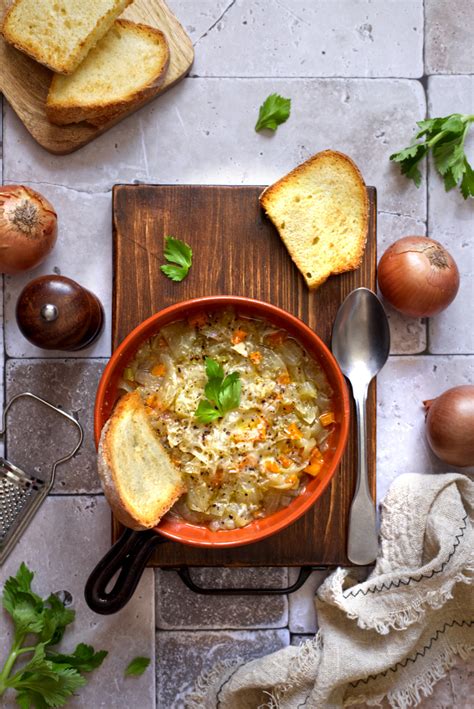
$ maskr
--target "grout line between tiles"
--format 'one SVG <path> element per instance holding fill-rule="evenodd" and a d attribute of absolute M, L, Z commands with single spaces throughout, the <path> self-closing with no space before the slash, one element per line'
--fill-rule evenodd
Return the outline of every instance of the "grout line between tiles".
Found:
<path fill-rule="evenodd" d="M 474 352 L 458 353 L 436 353 L 425 351 L 415 353 L 391 353 L 389 357 L 405 357 L 403 358 L 412 357 L 418 357 L 422 356 L 431 358 L 448 357 L 474 357 Z"/>
<path fill-rule="evenodd" d="M 210 632 L 208 633 L 229 632 L 254 632 L 258 631 L 263 632 L 287 631 L 290 636 L 292 632 L 288 630 L 288 626 L 284 626 L 276 628 L 263 628 L 259 627 L 241 628 L 220 628 L 216 629 L 208 628 L 203 629 L 197 628 L 169 629 L 162 629 L 155 626 L 155 631 L 162 633 L 194 633 L 192 634 Z"/>
<path fill-rule="evenodd" d="M 263 627 L 259 626 L 241 626 L 232 628 L 226 627 L 205 627 L 201 628 L 197 627 L 190 628 L 186 627 L 180 628 L 162 628 L 156 625 L 155 626 L 155 633 L 202 633 L 241 632 L 265 632 L 280 631 L 282 630 L 287 631 L 290 636 L 293 635 L 289 629 L 288 625 L 282 626 Z M 155 644 L 155 650 L 156 648 L 156 642 Z"/>
<path fill-rule="evenodd" d="M 313 81 L 330 81 L 334 80 L 341 81 L 364 81 L 368 80 L 373 81 L 418 81 L 423 76 L 362 76 L 340 75 L 328 76 L 308 75 L 304 76 L 280 75 L 276 76 L 272 75 L 252 76 L 248 75 L 210 75 L 188 74 L 185 78 L 189 79 L 216 80 L 245 80 L 254 81 L 267 80 L 278 81 L 282 80 Z"/>

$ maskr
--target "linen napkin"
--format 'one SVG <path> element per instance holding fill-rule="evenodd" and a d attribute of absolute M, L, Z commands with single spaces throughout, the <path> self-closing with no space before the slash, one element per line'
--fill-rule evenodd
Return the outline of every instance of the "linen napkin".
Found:
<path fill-rule="evenodd" d="M 404 474 L 395 480 L 382 505 L 379 555 L 372 573 L 365 582 L 356 584 L 350 577 L 350 571 L 340 568 L 328 577 L 317 593 L 316 605 L 320 630 L 314 638 L 299 647 L 290 647 L 251 662 L 233 661 L 221 663 L 200 678 L 186 701 L 186 709 L 256 709 L 261 706 L 276 709 L 332 709 L 365 703 L 370 706 L 381 706 L 384 699 L 393 707 L 400 709 L 416 706 L 423 697 L 431 694 L 434 684 L 445 675 L 457 658 L 467 659 L 474 649 L 474 601 L 471 586 L 474 576 L 473 543 L 474 484 L 464 475 L 451 473 L 438 475 Z"/>

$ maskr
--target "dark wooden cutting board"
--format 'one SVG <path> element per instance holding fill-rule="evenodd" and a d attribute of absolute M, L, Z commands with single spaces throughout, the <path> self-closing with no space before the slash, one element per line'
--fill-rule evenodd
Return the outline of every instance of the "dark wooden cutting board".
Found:
<path fill-rule="evenodd" d="M 310 292 L 290 258 L 275 229 L 260 208 L 258 199 L 262 186 L 139 185 L 118 185 L 113 190 L 114 249 L 114 286 L 112 336 L 114 349 L 136 325 L 163 307 L 192 297 L 220 294 L 242 295 L 268 301 L 285 309 L 304 320 L 326 343 L 330 342 L 332 326 L 338 307 L 350 291 L 362 285 L 375 290 L 376 266 L 376 191 L 369 187 L 370 211 L 369 233 L 363 263 L 357 271 L 331 277 L 318 291 Z M 346 541 L 349 509 L 355 486 L 357 459 L 355 420 L 353 415 L 347 450 L 330 485 L 311 510 L 287 529 L 261 542 L 234 549 L 201 549 L 170 542 L 164 543 L 152 560 L 153 565 L 164 567 L 188 566 L 260 566 L 343 565 L 349 563 L 346 556 Z M 181 283 L 173 283 L 159 271 L 163 260 L 163 241 L 168 234 L 191 244 L 194 255 L 193 266 L 188 277 Z M 368 401 L 368 447 L 370 488 L 375 496 L 376 422 L 376 404 L 375 387 L 372 383 Z M 114 541 L 120 533 L 120 525 L 113 522 Z"/>

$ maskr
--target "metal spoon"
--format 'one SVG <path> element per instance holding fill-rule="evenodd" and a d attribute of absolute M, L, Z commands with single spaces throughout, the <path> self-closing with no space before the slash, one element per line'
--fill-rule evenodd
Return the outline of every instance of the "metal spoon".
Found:
<path fill-rule="evenodd" d="M 379 299 L 373 292 L 365 288 L 358 288 L 350 293 L 339 308 L 334 324 L 332 336 L 332 350 L 342 371 L 351 384 L 356 407 L 358 434 L 358 472 L 356 488 L 350 512 L 347 556 L 353 564 L 364 565 L 371 563 L 376 558 L 378 546 L 377 539 L 375 505 L 368 488 L 366 405 L 368 386 L 384 365 L 388 357 L 390 348 L 390 334 L 387 316 Z"/>

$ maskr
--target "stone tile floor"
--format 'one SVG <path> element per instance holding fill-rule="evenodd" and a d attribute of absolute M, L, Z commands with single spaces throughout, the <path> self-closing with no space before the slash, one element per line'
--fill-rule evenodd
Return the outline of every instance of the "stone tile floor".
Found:
<path fill-rule="evenodd" d="M 196 59 L 189 78 L 85 148 L 65 158 L 49 155 L 36 145 L 5 101 L 1 118 L 0 167 L 3 183 L 24 182 L 40 189 L 59 210 L 60 230 L 57 248 L 36 272 L 4 279 L 1 310 L 5 309 L 4 344 L 7 358 L 0 394 L 8 396 L 27 387 L 78 413 L 86 429 L 86 442 L 80 454 L 59 473 L 53 496 L 45 504 L 0 573 L 3 580 L 24 560 L 37 570 L 38 590 L 69 590 L 79 615 L 67 643 L 85 640 L 110 651 L 110 656 L 72 706 L 95 708 L 168 709 L 182 706 L 182 697 L 196 675 L 215 660 L 238 654 L 255 658 L 315 633 L 314 592 L 326 574 L 316 571 L 301 591 L 286 599 L 209 599 L 192 596 L 173 572 L 147 571 L 131 604 L 119 614 L 108 618 L 93 615 L 86 607 L 81 594 L 87 574 L 108 545 L 110 517 L 94 474 L 91 410 L 95 386 L 110 350 L 111 258 L 111 187 L 116 182 L 269 183 L 316 151 L 330 147 L 348 152 L 358 163 L 368 183 L 377 186 L 379 207 L 378 240 L 379 253 L 401 235 L 426 233 L 446 244 L 457 260 L 463 277 L 458 298 L 443 314 L 430 320 L 405 318 L 388 307 L 392 337 L 392 357 L 378 380 L 378 499 L 396 476 L 406 471 L 438 472 L 444 469 L 424 445 L 422 401 L 453 385 L 473 380 L 474 345 L 473 336 L 473 212 L 456 191 L 446 195 L 441 181 L 430 166 L 417 191 L 388 160 L 389 153 L 408 144 L 416 121 L 427 115 L 474 111 L 474 55 L 472 49 L 474 5 L 460 0 L 252 0 L 170 0 L 170 5 L 190 33 L 196 48 Z M 36 275 L 54 272 L 73 277 L 97 293 L 106 308 L 107 327 L 100 339 L 86 351 L 72 354 L 40 351 L 27 343 L 17 330 L 14 315 L 16 299 L 23 285 Z M 66 434 L 46 417 L 38 427 L 30 410 L 13 417 L 8 440 L 8 455 L 33 469 L 40 470 Z M 420 706 L 432 709 L 470 707 L 474 681 L 466 666 L 455 667 Z M 273 90 L 292 97 L 292 116 L 274 136 L 258 135 L 252 129 L 259 104 Z M 198 571 L 201 582 L 257 584 L 263 572 L 243 570 L 220 572 Z M 123 668 L 136 653 L 150 656 L 153 664 L 140 679 L 123 679 Z M 286 583 L 287 571 L 275 569 L 267 581 Z M 2 614 L 0 630 L 10 632 Z M 467 146 L 472 158 L 474 139 Z"/>

